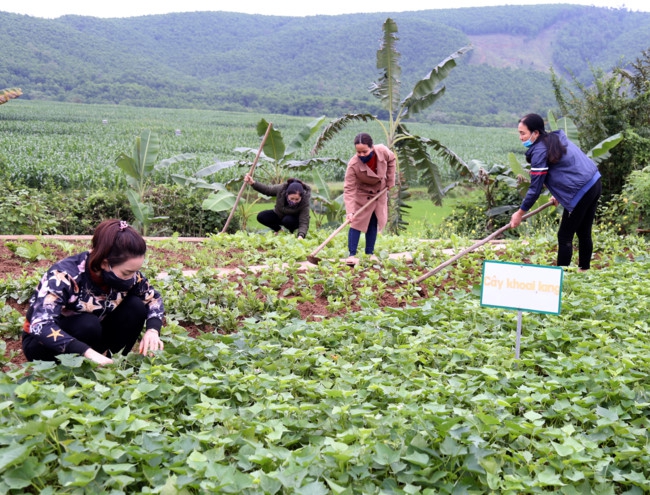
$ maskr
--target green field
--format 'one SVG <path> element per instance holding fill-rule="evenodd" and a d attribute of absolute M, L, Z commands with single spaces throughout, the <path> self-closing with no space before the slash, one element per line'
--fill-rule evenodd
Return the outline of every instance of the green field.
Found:
<path fill-rule="evenodd" d="M 647 242 L 634 236 L 624 238 L 596 229 L 597 259 L 589 274 L 569 268 L 564 275 L 561 315 L 524 313 L 520 360 L 514 357 L 517 312 L 478 304 L 482 259 L 548 264 L 554 254 L 556 239 L 540 233 L 502 247 L 488 246 L 418 285 L 412 280 L 449 257 L 444 248 L 467 246 L 464 239 L 425 242 L 402 235 L 380 238 L 380 262 L 363 261 L 357 269 L 326 260 L 306 271 L 297 265 L 323 238 L 315 236 L 300 242 L 288 235 L 217 235 L 195 246 L 172 239 L 153 242 L 145 271 L 152 281 L 162 269 L 170 274 L 155 281 L 165 301 L 167 320 L 161 332 L 166 348 L 150 358 L 133 353 L 100 367 L 79 356 L 63 355 L 60 364 L 41 362 L 7 366 L 0 376 L 0 492 L 10 494 L 181 494 L 226 493 L 250 495 L 285 494 L 394 495 L 481 494 L 643 495 L 650 482 L 649 416 L 650 392 L 650 290 L 646 280 L 650 265 Z M 22 318 L 15 305 L 33 290 L 40 276 L 0 277 L 0 332 L 7 341 L 20 333 Z M 228 260 L 244 267 L 265 264 L 268 268 L 225 278 L 213 269 Z M 180 252 L 200 272 L 187 277 L 168 260 Z M 339 238 L 322 253 L 327 260 L 341 253 L 345 240 Z M 411 250 L 414 262 L 388 259 L 385 253 Z"/>
<path fill-rule="evenodd" d="M 443 239 L 422 241 L 422 233 L 465 199 L 459 187 L 439 208 L 422 198 L 423 189 L 414 186 L 409 229 L 402 235 L 381 235 L 377 247 L 378 261 L 363 257 L 356 268 L 337 261 L 346 251 L 343 233 L 321 250 L 322 261 L 307 268 L 302 263 L 329 234 L 316 228 L 307 238 L 240 231 L 230 235 L 212 235 L 195 244 L 172 238 L 150 241 L 143 271 L 164 297 L 166 317 L 161 336 L 166 348 L 152 356 L 114 355 L 115 363 L 100 367 L 77 355 L 62 355 L 60 363 L 14 361 L 28 300 L 43 272 L 37 262 L 54 263 L 53 254 L 78 248 L 66 240 L 4 242 L 4 258 L 14 270 L 0 277 L 0 494 L 109 494 L 380 495 L 480 495 L 484 494 L 643 495 L 650 485 L 650 299 L 648 242 L 642 236 L 621 236 L 600 225 L 594 228 L 595 254 L 591 271 L 581 274 L 573 265 L 563 272 L 560 314 L 539 314 L 481 305 L 482 268 L 484 259 L 546 266 L 554 264 L 557 243 L 554 225 L 519 227 L 523 239 L 486 245 L 424 280 L 419 278 L 473 242 L 454 233 Z M 256 115 L 55 104 L 19 101 L 0 107 L 0 159 L 5 180 L 31 174 L 42 188 L 120 187 L 122 179 L 113 163 L 117 153 L 131 150 L 133 138 L 145 127 L 163 136 L 163 156 L 196 152 L 197 160 L 176 170 L 183 173 L 233 156 L 235 146 L 256 147 Z M 416 131 L 434 135 L 466 159 L 502 162 L 509 151 L 521 151 L 513 130 L 423 126 Z M 323 152 L 344 159 L 350 156 L 353 128 Z M 309 120 L 265 116 L 292 135 Z M 514 353 L 517 326 L 523 322 L 520 359 Z M 239 269 L 226 275 L 217 268 Z M 340 192 L 340 182 L 328 186 Z"/>
<path fill-rule="evenodd" d="M 178 110 L 102 105 L 83 105 L 64 103 L 15 100 L 0 107 L 0 162 L 3 166 L 3 173 L 10 178 L 30 178 L 30 186 L 88 189 L 120 186 L 123 182 L 120 171 L 113 164 L 121 152 L 131 153 L 134 139 L 146 128 L 158 133 L 161 138 L 160 159 L 184 153 L 194 154 L 196 159 L 176 164 L 157 176 L 158 181 L 169 181 L 172 173 L 191 174 L 196 170 L 213 164 L 216 160 L 224 161 L 241 157 L 234 150 L 239 147 L 258 149 L 259 141 L 254 127 L 263 117 L 281 131 L 287 144 L 312 118 L 198 110 Z M 513 128 L 478 128 L 461 126 L 412 124 L 410 131 L 440 141 L 453 150 L 466 161 L 476 159 L 489 163 L 506 163 L 510 151 L 522 154 L 513 121 Z M 383 141 L 383 131 L 376 125 L 355 124 L 346 129 L 324 147 L 319 156 L 338 158 L 347 161 L 354 151 L 351 143 L 355 134 L 362 131 L 370 132 L 378 143 Z M 310 157 L 311 141 L 299 158 Z"/>

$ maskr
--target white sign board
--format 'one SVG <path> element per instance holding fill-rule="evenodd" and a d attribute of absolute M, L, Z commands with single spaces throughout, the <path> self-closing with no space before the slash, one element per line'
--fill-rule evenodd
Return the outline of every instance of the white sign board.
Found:
<path fill-rule="evenodd" d="M 481 296 L 481 305 L 495 307 L 542 313 L 559 314 L 561 306 L 561 295 L 564 270 L 560 267 L 520 264 L 492 261 L 484 261 Z"/>

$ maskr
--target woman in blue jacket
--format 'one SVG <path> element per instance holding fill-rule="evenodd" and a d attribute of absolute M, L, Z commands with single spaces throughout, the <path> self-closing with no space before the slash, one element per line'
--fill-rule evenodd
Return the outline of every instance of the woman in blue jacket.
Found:
<path fill-rule="evenodd" d="M 540 195 L 545 185 L 552 195 L 551 201 L 556 205 L 561 204 L 564 210 L 557 236 L 558 240 L 557 266 L 566 266 L 570 264 L 573 252 L 573 238 L 577 234 L 579 245 L 579 255 L 578 266 L 581 272 L 589 269 L 593 250 L 592 227 L 601 191 L 601 176 L 594 162 L 573 143 L 567 137 L 562 130 L 546 133 L 543 118 L 537 114 L 528 114 L 520 120 L 518 126 L 519 138 L 527 149 L 526 160 L 531 165 L 530 172 L 531 184 L 519 210 L 512 215 L 510 225 L 514 229 L 521 223 L 522 217 L 533 205 Z"/>

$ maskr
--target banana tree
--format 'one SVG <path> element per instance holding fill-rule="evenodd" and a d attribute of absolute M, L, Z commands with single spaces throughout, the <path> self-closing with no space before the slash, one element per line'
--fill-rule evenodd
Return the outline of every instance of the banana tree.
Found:
<path fill-rule="evenodd" d="M 192 177 L 188 177 L 181 175 L 173 174 L 172 178 L 175 183 L 191 189 L 207 189 L 212 191 L 202 203 L 202 209 L 218 212 L 225 211 L 232 209 L 235 203 L 236 196 L 227 189 L 226 185 L 216 182 L 209 182 L 198 175 Z"/>
<path fill-rule="evenodd" d="M 22 95 L 22 90 L 19 88 L 8 88 L 0 90 L 0 105 L 5 103 L 12 99 L 17 98 Z"/>
<path fill-rule="evenodd" d="M 273 184 L 284 182 L 288 177 L 289 171 L 311 169 L 334 160 L 341 161 L 333 158 L 319 158 L 311 157 L 300 160 L 295 158 L 298 152 L 320 129 L 326 120 L 326 116 L 321 116 L 304 126 L 287 146 L 281 132 L 273 126 L 266 140 L 258 167 L 262 182 Z M 268 127 L 268 122 L 262 118 L 257 125 L 257 132 L 260 137 L 265 133 Z M 256 149 L 240 147 L 234 150 L 250 158 L 256 154 Z"/>
<path fill-rule="evenodd" d="M 320 117 L 305 126 L 292 140 L 289 145 L 285 145 L 283 135 L 278 129 L 272 127 L 263 146 L 256 169 L 256 176 L 263 182 L 270 184 L 278 184 L 287 180 L 290 170 L 304 170 L 335 161 L 344 164 L 341 160 L 333 158 L 316 158 L 312 157 L 302 160 L 295 159 L 296 154 L 305 143 L 316 134 L 326 119 L 325 117 Z M 200 179 L 205 186 L 204 178 L 226 169 L 237 167 L 248 171 L 253 163 L 248 158 L 253 158 L 257 153 L 258 149 L 246 147 L 238 147 L 233 150 L 243 155 L 243 159 L 224 161 L 217 161 L 212 165 L 199 170 L 193 175 L 194 179 Z M 261 137 L 266 133 L 269 124 L 265 119 L 261 119 L 256 126 L 257 133 Z M 241 183 L 243 176 L 227 183 L 228 186 L 235 182 Z M 180 176 L 175 176 L 175 181 L 188 180 Z"/>
<path fill-rule="evenodd" d="M 397 174 L 396 189 L 391 196 L 392 205 L 389 231 L 396 233 L 406 224 L 404 218 L 409 196 L 407 181 L 417 179 L 426 186 L 430 199 L 439 206 L 445 193 L 442 181 L 439 164 L 434 158 L 444 161 L 454 169 L 463 170 L 468 168 L 467 164 L 456 154 L 437 140 L 419 136 L 409 132 L 404 121 L 427 109 L 443 96 L 446 87 L 440 84 L 457 64 L 456 60 L 472 48 L 467 45 L 449 56 L 432 69 L 426 76 L 416 83 L 412 90 L 404 99 L 400 99 L 400 82 L 401 68 L 399 64 L 400 53 L 396 49 L 398 27 L 393 19 L 388 18 L 383 25 L 383 36 L 380 48 L 377 52 L 377 67 L 381 72 L 380 78 L 370 86 L 370 92 L 380 100 L 382 105 L 389 113 L 388 123 L 384 123 L 372 114 L 347 114 L 330 122 L 319 137 L 312 151 L 315 155 L 324 144 L 349 124 L 355 122 L 377 122 L 384 132 L 387 146 L 395 153 L 397 161 Z"/>
<path fill-rule="evenodd" d="M 310 209 L 317 215 L 317 226 L 330 226 L 339 225 L 343 220 L 345 215 L 345 211 L 342 193 L 335 198 L 327 183 L 317 169 L 314 169 L 312 177 L 312 181 L 314 185 L 311 196 L 313 204 Z"/>
<path fill-rule="evenodd" d="M 152 205 L 144 202 L 144 198 L 151 186 L 151 176 L 155 171 L 180 161 L 195 158 L 193 154 L 182 154 L 156 163 L 160 149 L 160 141 L 159 136 L 149 130 L 145 130 L 136 138 L 132 157 L 122 152 L 116 159 L 115 163 L 125 174 L 126 181 L 129 188 L 125 191 L 136 221 L 135 226 L 146 236 L 149 226 L 154 222 L 161 221 L 168 217 L 156 217 Z"/>

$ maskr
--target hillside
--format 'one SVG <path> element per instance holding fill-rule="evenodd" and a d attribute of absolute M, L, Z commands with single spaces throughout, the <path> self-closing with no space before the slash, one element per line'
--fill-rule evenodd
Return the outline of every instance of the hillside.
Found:
<path fill-rule="evenodd" d="M 561 74 L 575 74 L 583 81 L 590 81 L 590 65 L 608 70 L 617 64 L 633 61 L 650 43 L 650 14 L 616 9 L 562 5 L 536 5 L 434 10 L 415 12 L 302 17 L 263 16 L 220 12 L 198 12 L 111 19 L 74 16 L 46 19 L 0 12 L 0 45 L 9 56 L 0 58 L 0 87 L 21 87 L 25 98 L 91 103 L 108 103 L 145 106 L 204 108 L 304 115 L 338 115 L 344 112 L 381 112 L 381 108 L 366 89 L 377 76 L 375 64 L 382 24 L 388 16 L 394 18 L 398 24 L 404 97 L 415 83 L 453 51 L 470 44 L 474 47 L 447 79 L 447 93 L 424 117 L 431 120 L 478 125 L 508 123 L 526 111 L 544 112 L 555 105 L 548 74 L 550 66 Z"/>

